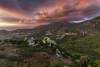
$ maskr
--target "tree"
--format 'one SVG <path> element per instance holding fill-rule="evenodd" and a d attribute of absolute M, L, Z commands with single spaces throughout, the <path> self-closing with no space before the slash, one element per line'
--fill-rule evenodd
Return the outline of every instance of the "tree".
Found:
<path fill-rule="evenodd" d="M 81 66 L 82 67 L 88 67 L 89 63 L 89 59 L 88 56 L 81 56 L 80 60 Z"/>

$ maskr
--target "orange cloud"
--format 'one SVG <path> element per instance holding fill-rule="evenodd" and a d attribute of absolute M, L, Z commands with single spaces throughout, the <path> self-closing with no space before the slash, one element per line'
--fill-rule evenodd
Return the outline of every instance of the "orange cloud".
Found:
<path fill-rule="evenodd" d="M 69 21 L 83 20 L 85 18 L 92 17 L 98 14 L 100 14 L 100 0 L 41 0 L 43 1 L 39 0 L 8 0 L 10 1 L 6 0 L 2 0 L 1 2 L 0 0 L 0 14 L 4 19 L 8 21 L 8 20 L 3 17 L 4 16 L 10 17 L 8 16 L 15 17 L 10 19 L 16 20 L 15 19 L 15 18 L 19 20 L 17 21 L 19 25 L 21 24 L 25 25 L 24 24 L 30 25 L 32 22 L 34 26 L 34 23 L 37 23 L 39 26 L 39 24 L 47 22 L 48 23 L 59 21 L 67 21 L 71 20 Z M 15 22 L 13 21 L 13 23 L 17 23 Z"/>

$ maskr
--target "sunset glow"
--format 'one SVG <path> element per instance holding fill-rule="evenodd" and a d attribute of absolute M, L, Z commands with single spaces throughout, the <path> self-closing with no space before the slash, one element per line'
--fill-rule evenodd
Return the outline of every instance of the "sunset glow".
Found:
<path fill-rule="evenodd" d="M 8 22 L 4 23 L 6 22 L 0 22 L 0 27 L 11 27 L 18 26 L 18 24 L 6 23 Z"/>
<path fill-rule="evenodd" d="M 19 0 L 1 0 L 0 3 L 0 27 L 6 26 L 10 27 L 19 26 L 23 26 L 27 24 L 27 27 L 30 27 L 30 25 L 33 25 L 33 28 L 36 23 L 38 27 L 40 25 L 43 23 L 43 24 L 46 23 L 56 22 L 57 20 L 57 22 L 64 21 L 68 22 L 75 21 L 75 22 L 80 21 L 85 19 L 83 18 L 89 18 L 97 16 L 95 15 L 100 15 L 100 1 L 98 0 L 93 1 L 95 0 L 43 0 L 43 2 L 40 0 L 24 0 L 26 1 L 22 0 L 21 1 Z"/>

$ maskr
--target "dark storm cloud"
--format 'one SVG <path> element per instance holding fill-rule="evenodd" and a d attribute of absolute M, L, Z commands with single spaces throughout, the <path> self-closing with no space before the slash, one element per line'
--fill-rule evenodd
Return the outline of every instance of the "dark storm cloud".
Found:
<path fill-rule="evenodd" d="M 6 9 L 10 11 L 21 12 L 23 12 L 30 13 L 38 8 L 46 3 L 50 4 L 48 3 L 51 1 L 47 0 L 0 0 L 0 8 Z"/>
<path fill-rule="evenodd" d="M 22 9 L 27 11 L 28 10 L 35 10 L 33 9 L 38 8 L 38 6 L 43 4 L 45 1 L 46 0 L 17 0 L 19 5 Z"/>
<path fill-rule="evenodd" d="M 26 15 L 24 16 L 29 16 L 34 19 L 35 17 L 35 19 L 40 21 L 41 20 L 50 20 L 48 21 L 53 20 L 64 20 L 62 19 L 66 20 L 64 19 L 68 20 L 72 18 L 72 20 L 74 19 L 88 17 L 86 16 L 90 17 L 94 15 L 95 15 L 100 12 L 100 8 L 98 7 L 100 7 L 99 3 L 100 5 L 100 0 L 94 0 L 96 1 L 92 0 L 0 0 L 0 9 L 2 9 L 10 12 L 10 14 L 13 14 L 14 12 L 14 16 L 18 14 L 22 14 L 23 16 Z M 3 18 L 6 20 L 11 20 L 11 18 Z M 35 13 L 37 14 L 32 14 Z M 14 19 L 13 17 L 12 20 Z"/>
<path fill-rule="evenodd" d="M 83 14 L 86 16 L 90 16 L 88 17 L 93 16 L 99 14 L 100 14 L 100 6 L 94 5 L 95 6 L 90 6 L 86 8 L 88 9 L 83 10 Z"/>
<path fill-rule="evenodd" d="M 0 0 L 0 8 L 1 8 L 9 10 L 13 10 L 11 11 L 15 10 L 13 11 L 17 10 L 21 10 L 21 8 L 18 4 L 17 0 Z"/>

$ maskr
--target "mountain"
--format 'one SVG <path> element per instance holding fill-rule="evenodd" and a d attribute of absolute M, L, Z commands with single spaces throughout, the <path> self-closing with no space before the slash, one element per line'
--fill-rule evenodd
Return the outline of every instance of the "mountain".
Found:
<path fill-rule="evenodd" d="M 99 24 L 100 26 L 100 17 L 97 17 L 91 20 L 88 20 L 81 23 L 75 23 L 61 22 L 56 22 L 46 25 L 42 25 L 37 27 L 33 29 L 18 29 L 12 32 L 44 32 L 49 31 L 53 33 L 62 32 L 78 32 L 85 31 L 89 32 L 94 31 L 94 29 L 99 31 L 99 26 L 100 28 Z"/>
<path fill-rule="evenodd" d="M 18 67 L 24 65 L 22 66 L 28 67 L 32 67 L 29 65 L 32 65 L 34 67 L 50 67 L 48 66 L 57 67 L 65 67 L 61 65 L 71 64 L 75 63 L 72 61 L 76 61 L 85 56 L 89 56 L 90 59 L 94 62 L 96 62 L 93 60 L 99 60 L 100 58 L 100 32 L 99 34 L 100 28 L 100 17 L 96 17 L 96 18 L 81 23 L 75 24 L 77 23 L 58 22 L 56 22 L 46 25 L 42 25 L 33 29 L 17 29 L 12 31 L 0 30 L 0 38 L 1 38 L 0 46 L 0 66 L 2 67 L 7 67 L 5 66 L 1 66 L 2 64 L 5 65 L 5 62 L 7 65 L 12 64 L 8 67 L 13 67 L 17 65 Z M 41 43 L 42 39 L 38 41 L 36 38 L 36 42 L 38 46 L 38 47 L 29 46 L 25 41 L 18 39 L 15 40 L 13 37 L 22 38 L 27 36 L 28 35 L 32 35 L 36 37 L 42 37 L 42 36 L 47 34 L 48 32 L 55 35 L 53 36 L 55 36 L 59 34 L 62 36 L 63 34 L 71 32 L 75 33 L 79 33 L 81 34 L 85 32 L 86 33 L 90 35 L 87 36 L 87 35 L 83 37 L 77 37 L 71 36 L 65 37 L 61 40 L 58 42 L 57 40 L 57 47 L 52 47 L 48 48 L 48 44 L 45 44 Z M 9 37 L 13 39 L 8 39 L 6 41 L 5 38 L 9 38 Z M 60 58 L 59 56 L 60 55 L 56 53 L 59 53 L 61 54 Z M 60 52 L 59 52 L 58 47 L 60 50 Z M 92 33 L 94 34 L 89 34 L 90 33 Z M 29 41 L 31 38 L 30 36 Z M 5 40 L 1 40 L 2 39 L 4 39 Z M 57 49 L 56 51 L 54 50 Z M 58 57 L 55 56 L 57 55 Z M 54 66 L 57 65 L 59 66 Z M 97 32 L 95 33 L 93 32 Z M 44 48 L 46 49 L 43 49 Z"/>
<path fill-rule="evenodd" d="M 100 33 L 100 17 L 96 17 L 95 19 L 91 20 L 91 21 L 95 23 L 95 31 L 99 31 Z"/>
<path fill-rule="evenodd" d="M 38 36 L 36 37 L 41 37 L 41 35 L 44 35 L 48 33 L 55 34 L 57 34 L 70 33 L 70 32 L 75 33 L 84 34 L 84 33 L 88 34 L 89 33 L 96 32 L 100 31 L 100 17 L 97 17 L 91 20 L 88 20 L 81 23 L 75 23 L 61 22 L 52 22 L 52 23 L 47 25 L 43 25 L 36 27 L 32 29 L 18 29 L 11 31 L 4 30 L 0 30 L 0 37 L 2 38 L 3 35 L 3 38 L 16 37 L 14 36 L 19 37 L 23 37 L 29 35 Z"/>

